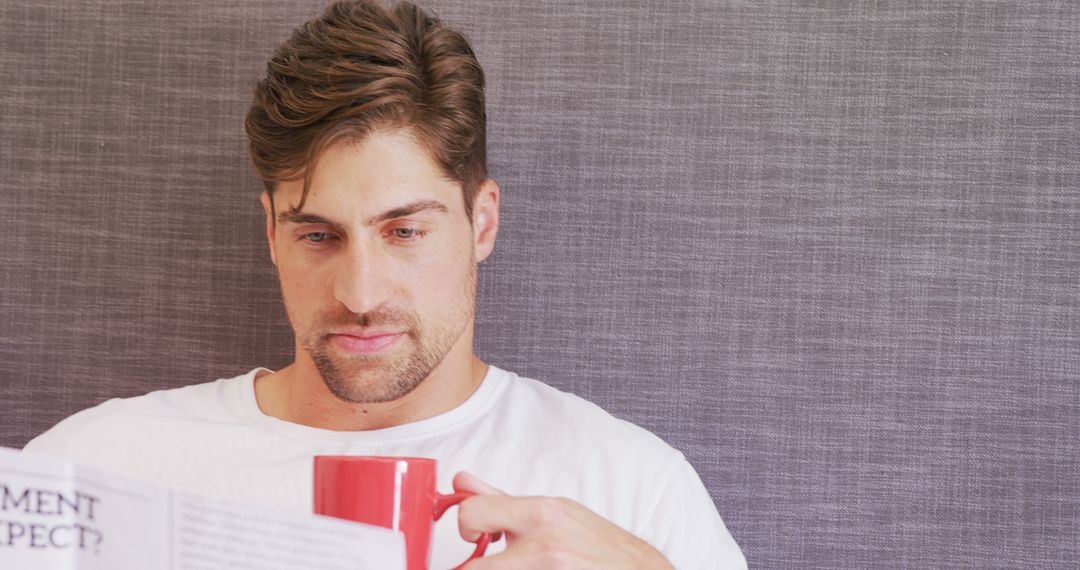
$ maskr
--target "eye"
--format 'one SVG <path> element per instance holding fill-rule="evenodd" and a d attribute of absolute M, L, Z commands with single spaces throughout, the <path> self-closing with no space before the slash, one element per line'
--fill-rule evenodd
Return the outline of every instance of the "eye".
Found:
<path fill-rule="evenodd" d="M 415 228 L 407 227 L 402 227 L 391 230 L 391 235 L 396 238 L 404 240 L 410 240 L 422 236 L 423 232 Z"/>
<path fill-rule="evenodd" d="M 330 234 L 327 232 L 309 232 L 301 235 L 300 239 L 313 243 L 320 243 L 325 241 L 330 238 Z"/>

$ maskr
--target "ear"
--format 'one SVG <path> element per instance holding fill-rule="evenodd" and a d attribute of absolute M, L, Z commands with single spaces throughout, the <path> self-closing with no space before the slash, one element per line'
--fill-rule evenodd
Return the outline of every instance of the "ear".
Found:
<path fill-rule="evenodd" d="M 264 191 L 261 196 L 261 202 L 265 213 L 266 233 L 272 263 L 276 266 L 275 233 L 276 227 L 274 219 L 274 210 L 271 197 L 268 193 Z"/>
<path fill-rule="evenodd" d="M 473 203 L 473 217 L 472 224 L 474 235 L 474 241 L 476 261 L 481 262 L 490 255 L 494 247 L 499 225 L 499 187 L 493 179 L 485 179 L 481 184 Z"/>

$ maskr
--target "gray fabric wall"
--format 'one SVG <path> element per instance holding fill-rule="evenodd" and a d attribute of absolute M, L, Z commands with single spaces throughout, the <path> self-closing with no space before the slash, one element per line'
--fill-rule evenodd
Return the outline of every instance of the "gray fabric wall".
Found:
<path fill-rule="evenodd" d="M 490 168 L 504 189 L 504 222 L 496 254 L 481 270 L 479 350 L 487 360 L 583 395 L 652 430 L 687 452 L 754 567 L 845 568 L 890 567 L 1075 567 L 1080 556 L 1080 147 L 1080 9 L 1076 2 L 795 2 L 439 1 L 427 4 L 468 32 L 489 74 Z M 235 375 L 255 365 L 279 366 L 289 361 L 290 336 L 262 239 L 257 183 L 245 162 L 242 117 L 264 60 L 294 25 L 319 11 L 319 2 L 245 0 L 5 0 L 0 6 L 0 445 L 17 446 L 74 411 L 114 397 Z"/>

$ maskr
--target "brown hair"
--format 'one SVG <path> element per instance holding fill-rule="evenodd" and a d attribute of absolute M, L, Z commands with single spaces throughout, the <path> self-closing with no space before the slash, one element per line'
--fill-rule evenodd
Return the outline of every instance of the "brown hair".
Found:
<path fill-rule="evenodd" d="M 408 1 L 387 6 L 372 0 L 343 0 L 330 5 L 323 15 L 297 28 L 268 61 L 266 77 L 258 83 L 245 123 L 252 163 L 271 197 L 278 182 L 305 178 L 299 209 L 307 198 L 311 174 L 310 169 L 325 148 L 338 141 L 359 141 L 375 130 L 407 128 L 449 178 L 462 184 L 466 212 L 471 220 L 474 195 L 487 175 L 483 71 L 465 37 Z"/>

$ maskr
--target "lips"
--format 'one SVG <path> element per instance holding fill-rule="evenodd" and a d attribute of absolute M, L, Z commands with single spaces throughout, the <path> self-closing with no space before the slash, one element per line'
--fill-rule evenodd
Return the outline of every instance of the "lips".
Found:
<path fill-rule="evenodd" d="M 406 333 L 351 332 L 346 333 L 332 333 L 329 337 L 330 342 L 342 350 L 355 353 L 374 353 L 386 349 L 400 340 Z"/>

